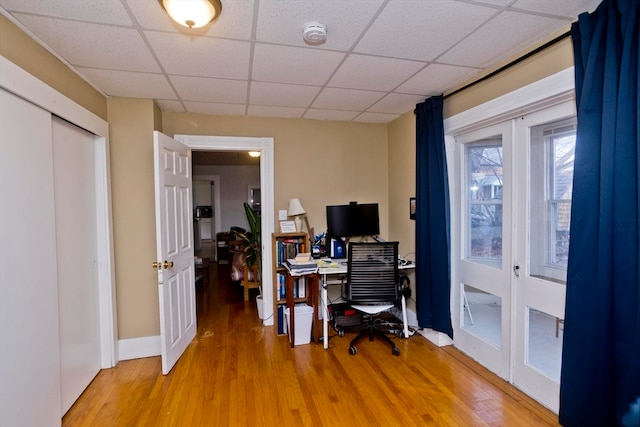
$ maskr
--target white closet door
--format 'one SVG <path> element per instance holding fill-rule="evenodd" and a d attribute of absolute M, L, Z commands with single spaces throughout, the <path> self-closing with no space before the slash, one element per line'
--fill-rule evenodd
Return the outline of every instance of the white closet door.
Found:
<path fill-rule="evenodd" d="M 0 239 L 2 243 L 0 265 L 0 426 L 28 425 L 33 426 L 55 426 L 61 423 L 59 340 L 56 251 L 51 123 L 51 114 L 0 88 Z"/>
<path fill-rule="evenodd" d="M 57 245 L 58 297 L 60 324 L 60 355 L 62 414 L 67 411 L 100 370 L 100 338 L 97 254 L 95 170 L 95 144 L 93 135 L 78 127 L 54 116 L 52 122 L 55 202 Z"/>

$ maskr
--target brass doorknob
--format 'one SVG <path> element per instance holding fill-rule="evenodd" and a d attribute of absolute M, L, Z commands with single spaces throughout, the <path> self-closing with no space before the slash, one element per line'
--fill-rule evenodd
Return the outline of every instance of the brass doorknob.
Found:
<path fill-rule="evenodd" d="M 174 265 L 175 264 L 171 261 L 166 261 L 162 262 L 162 263 L 154 261 L 152 264 L 152 268 L 157 269 L 165 269 L 172 268 Z"/>

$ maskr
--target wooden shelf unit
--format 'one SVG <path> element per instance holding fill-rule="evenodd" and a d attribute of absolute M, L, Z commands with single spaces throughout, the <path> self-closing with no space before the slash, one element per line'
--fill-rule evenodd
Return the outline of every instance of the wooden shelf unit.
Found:
<path fill-rule="evenodd" d="M 284 313 L 278 311 L 278 306 L 286 306 L 286 296 L 280 292 L 280 286 L 283 284 L 286 268 L 280 265 L 284 259 L 290 258 L 294 258 L 297 253 L 304 252 L 310 252 L 308 234 L 304 232 L 288 232 L 286 233 L 273 233 L 272 237 L 273 251 L 273 290 L 274 312 L 274 324 L 279 335 L 284 335 Z M 294 303 L 305 302 L 309 302 L 307 289 L 305 283 L 305 296 L 294 298 Z M 283 249 L 283 245 L 292 245 L 287 249 Z"/>

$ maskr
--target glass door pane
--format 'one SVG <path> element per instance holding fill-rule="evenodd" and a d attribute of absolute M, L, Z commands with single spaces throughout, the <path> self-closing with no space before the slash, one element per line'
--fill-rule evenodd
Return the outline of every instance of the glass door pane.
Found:
<path fill-rule="evenodd" d="M 455 345 L 504 379 L 509 377 L 509 341 L 510 285 L 511 229 L 509 225 L 511 220 L 510 173 L 512 169 L 510 163 L 512 134 L 510 122 L 505 122 L 455 137 L 458 144 L 460 178 L 457 182 L 458 196 L 452 209 L 461 213 L 459 227 L 460 231 L 459 240 L 453 246 L 452 268 L 457 272 L 454 297 L 457 305 L 457 319 L 454 323 Z"/>

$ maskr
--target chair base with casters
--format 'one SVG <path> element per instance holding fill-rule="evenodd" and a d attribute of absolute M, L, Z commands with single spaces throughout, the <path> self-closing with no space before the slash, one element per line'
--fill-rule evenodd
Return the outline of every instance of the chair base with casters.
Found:
<path fill-rule="evenodd" d="M 349 353 L 353 355 L 357 354 L 357 349 L 356 345 L 360 340 L 366 336 L 368 336 L 370 341 L 374 341 L 374 337 L 377 336 L 387 342 L 392 347 L 392 354 L 397 356 L 400 355 L 400 350 L 392 339 L 389 338 L 384 330 L 378 328 L 375 323 L 375 315 L 392 308 L 394 305 L 375 305 L 371 306 L 363 305 L 352 306 L 357 310 L 364 312 L 368 314 L 368 321 L 366 328 L 362 329 L 356 337 L 350 341 Z"/>

